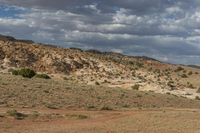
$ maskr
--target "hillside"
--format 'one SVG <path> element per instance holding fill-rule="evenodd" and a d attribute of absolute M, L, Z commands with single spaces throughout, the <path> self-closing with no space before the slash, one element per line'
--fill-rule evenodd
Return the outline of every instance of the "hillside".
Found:
<path fill-rule="evenodd" d="M 73 132 L 93 133 L 98 132 L 118 133 L 125 132 L 129 133 L 136 132 L 144 133 L 148 132 L 152 133 L 157 132 L 167 133 L 172 132 L 190 132 L 199 133 L 200 99 L 200 85 L 199 81 L 200 75 L 200 69 L 190 66 L 167 64 L 148 57 L 133 57 L 111 52 L 102 52 L 95 50 L 88 50 L 84 51 L 76 48 L 62 48 L 54 46 L 42 44 L 37 44 L 32 41 L 26 40 L 18 40 L 12 37 L 4 36 L 0 36 L 0 133 L 14 133 L 18 132 L 29 133 L 42 133 L 46 132 L 51 133 L 60 132 L 64 133 Z M 25 70 L 21 68 L 27 68 L 32 69 L 39 74 L 45 74 L 51 77 L 47 79 L 35 76 L 31 78 L 26 78 L 14 73 L 18 70 Z"/>
<path fill-rule="evenodd" d="M 52 78 L 64 80 L 69 80 L 90 85 L 98 84 L 103 85 L 109 87 L 118 87 L 126 89 L 133 89 L 135 85 L 139 86 L 139 90 L 144 91 L 153 91 L 159 93 L 168 93 L 176 95 L 190 98 L 194 99 L 199 97 L 200 95 L 199 93 L 197 93 L 200 86 L 198 80 L 200 77 L 200 70 L 196 68 L 178 65 L 166 64 L 156 60 L 146 57 L 138 57 L 128 56 L 116 53 L 110 52 L 102 52 L 95 50 L 90 50 L 84 51 L 80 49 L 74 48 L 62 48 L 54 46 L 42 44 L 37 44 L 32 41 L 26 40 L 18 40 L 12 37 L 2 36 L 1 34 L 0 39 L 0 61 L 1 71 L 8 74 L 10 69 L 17 69 L 27 67 L 25 68 L 30 68 L 38 72 L 50 74 Z"/>

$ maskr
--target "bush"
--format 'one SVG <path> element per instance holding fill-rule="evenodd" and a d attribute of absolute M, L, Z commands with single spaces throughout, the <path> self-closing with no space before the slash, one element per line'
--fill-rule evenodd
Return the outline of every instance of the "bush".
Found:
<path fill-rule="evenodd" d="M 100 83 L 96 81 L 95 84 L 96 85 L 100 85 Z"/>
<path fill-rule="evenodd" d="M 183 78 L 187 78 L 189 77 L 185 74 L 182 74 L 181 77 Z"/>
<path fill-rule="evenodd" d="M 17 112 L 17 110 L 8 110 L 7 113 L 8 115 L 13 117 L 18 120 L 23 120 L 26 116 L 27 118 L 27 115 Z"/>
<path fill-rule="evenodd" d="M 180 67 L 176 67 L 178 68 L 174 71 L 177 72 L 184 71 L 184 68 L 183 68 L 179 66 Z"/>
<path fill-rule="evenodd" d="M 197 93 L 200 93 L 200 86 L 197 91 Z"/>
<path fill-rule="evenodd" d="M 22 68 L 24 69 L 17 70 L 13 70 L 12 73 L 14 75 L 20 75 L 26 78 L 31 78 L 35 76 L 36 74 L 36 72 L 35 71 L 28 68 Z"/>
<path fill-rule="evenodd" d="M 189 83 L 191 84 L 188 84 L 188 88 L 190 88 L 194 89 L 194 88 L 193 84 Z"/>
<path fill-rule="evenodd" d="M 195 97 L 196 100 L 200 100 L 200 97 L 198 96 Z"/>
<path fill-rule="evenodd" d="M 36 74 L 36 76 L 34 77 L 38 78 L 47 79 L 51 79 L 50 76 L 49 76 L 46 74 Z"/>
<path fill-rule="evenodd" d="M 144 64 L 139 62 L 136 62 L 135 65 L 140 68 L 144 67 Z"/>
<path fill-rule="evenodd" d="M 19 73 L 20 75 L 27 78 L 31 78 L 35 76 L 36 75 L 35 71 L 27 68 L 24 68 L 20 70 Z"/>
<path fill-rule="evenodd" d="M 191 70 L 188 74 L 188 75 L 192 75 L 193 73 Z"/>
<path fill-rule="evenodd" d="M 12 75 L 19 75 L 19 70 L 12 70 Z"/>
<path fill-rule="evenodd" d="M 109 110 L 107 111 L 112 110 L 114 109 L 108 106 L 104 106 L 99 109 L 101 110 Z"/>
<path fill-rule="evenodd" d="M 172 88 L 176 86 L 175 85 L 173 81 L 169 81 L 167 84 L 168 86 Z"/>
<path fill-rule="evenodd" d="M 135 90 L 139 90 L 140 85 L 137 84 L 131 87 L 133 88 L 131 89 Z"/>

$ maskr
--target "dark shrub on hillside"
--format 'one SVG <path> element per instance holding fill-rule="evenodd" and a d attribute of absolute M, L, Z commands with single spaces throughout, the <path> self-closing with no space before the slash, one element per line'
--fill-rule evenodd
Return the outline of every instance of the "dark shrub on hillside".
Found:
<path fill-rule="evenodd" d="M 135 85 L 131 87 L 133 88 L 131 89 L 135 90 L 139 90 L 140 85 L 138 84 Z"/>
<path fill-rule="evenodd" d="M 68 49 L 80 51 L 82 52 L 83 50 L 79 48 L 71 47 Z"/>
<path fill-rule="evenodd" d="M 19 75 L 20 75 L 27 78 L 31 78 L 35 76 L 36 75 L 35 71 L 28 68 L 24 68 L 19 71 Z"/>
<path fill-rule="evenodd" d="M 196 100 L 200 100 L 200 97 L 198 96 L 195 97 Z"/>
<path fill-rule="evenodd" d="M 91 53 L 96 54 L 102 54 L 102 52 L 98 50 L 92 49 L 87 50 L 85 51 Z"/>
<path fill-rule="evenodd" d="M 19 70 L 12 70 L 12 75 L 19 75 Z"/>
<path fill-rule="evenodd" d="M 35 76 L 36 74 L 36 72 L 35 71 L 28 68 L 22 68 L 24 69 L 17 70 L 13 70 L 12 73 L 14 75 L 20 75 L 26 78 L 31 78 Z"/>
<path fill-rule="evenodd" d="M 185 74 L 182 74 L 181 77 L 183 78 L 187 78 L 189 77 Z"/>
<path fill-rule="evenodd" d="M 200 93 L 200 86 L 197 91 L 197 93 Z"/>
<path fill-rule="evenodd" d="M 26 117 L 28 116 L 25 114 L 20 113 L 15 110 L 8 110 L 7 113 L 8 115 L 13 117 L 18 120 L 22 120 Z"/>
<path fill-rule="evenodd" d="M 47 79 L 51 79 L 50 76 L 49 76 L 46 74 L 36 74 L 36 76 L 34 77 L 38 78 Z"/>
<path fill-rule="evenodd" d="M 188 75 L 192 75 L 193 73 L 191 70 L 188 74 Z"/>
<path fill-rule="evenodd" d="M 174 71 L 177 72 L 184 71 L 184 68 L 183 68 L 179 66 L 180 67 L 176 67 L 178 68 Z"/>
<path fill-rule="evenodd" d="M 96 81 L 95 84 L 96 85 L 100 85 L 100 83 Z"/>

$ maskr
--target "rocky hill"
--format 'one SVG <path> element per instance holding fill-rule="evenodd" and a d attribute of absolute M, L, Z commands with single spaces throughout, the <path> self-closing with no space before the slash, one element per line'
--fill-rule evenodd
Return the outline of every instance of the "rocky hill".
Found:
<path fill-rule="evenodd" d="M 200 77 L 200 70 L 195 68 L 178 65 L 166 64 L 148 57 L 133 57 L 111 52 L 102 52 L 95 50 L 90 50 L 84 51 L 80 49 L 74 48 L 62 48 L 54 46 L 42 44 L 37 44 L 32 41 L 28 40 L 18 40 L 12 37 L 4 36 L 0 35 L 0 60 L 1 72 L 9 72 L 9 69 L 28 68 L 30 68 L 38 72 L 45 73 L 49 74 L 56 79 L 68 80 L 72 80 L 76 82 L 88 84 L 94 84 L 103 85 L 111 87 L 118 87 L 126 89 L 138 89 L 142 91 L 153 91 L 159 93 L 164 93 L 187 97 L 190 98 L 197 98 L 200 96 L 198 92 L 200 85 L 198 81 Z"/>

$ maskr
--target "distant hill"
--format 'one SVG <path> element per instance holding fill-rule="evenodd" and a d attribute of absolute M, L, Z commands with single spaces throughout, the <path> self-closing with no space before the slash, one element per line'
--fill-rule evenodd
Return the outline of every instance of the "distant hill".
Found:
<path fill-rule="evenodd" d="M 79 83 L 90 84 L 105 85 L 111 87 L 119 87 L 127 89 L 138 89 L 142 91 L 153 91 L 159 93 L 167 93 L 190 98 L 195 98 L 196 96 L 200 96 L 194 89 L 199 89 L 200 83 L 196 82 L 200 77 L 200 71 L 198 66 L 189 66 L 168 64 L 149 57 L 144 56 L 140 57 L 136 56 L 129 56 L 118 53 L 110 52 L 104 52 L 96 50 L 82 50 L 78 48 L 62 48 L 54 46 L 43 44 L 37 44 L 32 41 L 28 40 L 18 40 L 13 37 L 0 35 L 0 71 L 7 72 L 11 69 L 29 68 L 42 73 L 47 73 L 60 79 L 65 79 L 72 80 Z M 191 92 L 186 89 L 191 89 Z M 188 91 L 186 94 L 186 90 Z"/>
<path fill-rule="evenodd" d="M 190 67 L 200 69 L 200 66 L 194 65 L 187 65 Z"/>
<path fill-rule="evenodd" d="M 14 41 L 19 42 L 30 43 L 34 43 L 34 41 L 30 40 L 24 40 L 16 39 L 13 37 L 9 36 L 5 36 L 0 34 L 0 40 L 5 41 Z"/>

